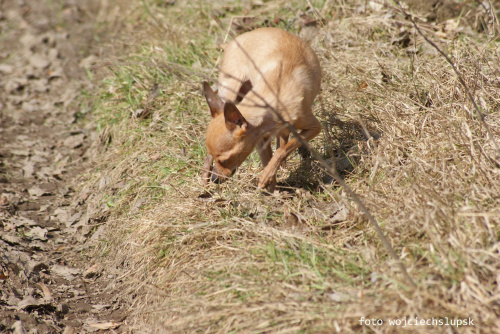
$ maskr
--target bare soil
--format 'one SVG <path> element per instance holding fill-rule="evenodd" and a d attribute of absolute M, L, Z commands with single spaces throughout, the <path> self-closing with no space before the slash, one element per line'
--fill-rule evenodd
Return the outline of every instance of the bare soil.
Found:
<path fill-rule="evenodd" d="M 103 48 L 99 48 L 96 16 L 103 11 L 98 1 L 45 1 L 33 0 L 23 1 L 8 0 L 0 2 L 0 333 L 70 333 L 99 332 L 112 328 L 118 333 L 127 329 L 123 322 L 126 316 L 108 284 L 114 273 L 103 275 L 98 268 L 90 266 L 82 245 L 91 237 L 96 237 L 99 223 L 85 201 L 89 194 L 76 194 L 76 178 L 90 168 L 90 144 L 96 135 L 93 128 L 85 125 L 86 115 L 90 108 L 81 97 L 93 89 L 85 68 L 102 56 Z"/>

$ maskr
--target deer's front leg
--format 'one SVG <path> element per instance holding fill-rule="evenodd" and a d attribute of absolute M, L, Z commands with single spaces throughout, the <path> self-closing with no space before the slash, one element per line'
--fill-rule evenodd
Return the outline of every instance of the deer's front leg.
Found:
<path fill-rule="evenodd" d="M 262 189 L 266 188 L 268 191 L 273 192 L 276 185 L 276 176 L 278 169 L 281 164 L 288 156 L 291 152 L 301 146 L 301 142 L 296 138 L 294 138 L 284 146 L 280 146 L 276 151 L 267 165 L 262 172 L 259 178 L 258 187 Z M 313 124 L 308 128 L 303 130 L 300 134 L 301 138 L 306 141 L 309 141 L 321 132 L 321 125 L 315 117 Z"/>
<path fill-rule="evenodd" d="M 272 150 L 269 137 L 264 137 L 258 142 L 257 146 L 257 150 L 262 163 L 262 167 L 266 167 L 271 159 L 272 155 Z"/>

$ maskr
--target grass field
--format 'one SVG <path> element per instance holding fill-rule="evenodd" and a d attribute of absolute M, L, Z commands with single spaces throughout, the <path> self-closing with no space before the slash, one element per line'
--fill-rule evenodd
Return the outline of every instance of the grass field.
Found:
<path fill-rule="evenodd" d="M 128 323 L 141 332 L 196 333 L 446 333 L 494 333 L 500 326 L 500 48 L 499 2 L 450 1 L 431 10 L 421 2 L 409 1 L 402 7 L 412 15 L 421 32 L 439 49 L 428 43 L 394 1 L 387 6 L 367 1 L 175 1 L 145 0 L 123 12 L 128 28 L 121 58 L 106 60 L 107 74 L 100 83 L 93 116 L 100 133 L 96 166 L 84 185 L 97 209 L 94 220 L 106 219 L 106 227 L 95 250 L 95 261 L 120 268 L 124 274 L 116 282 L 121 298 L 132 306 Z M 324 160 L 335 165 L 358 200 L 323 170 L 316 159 L 292 155 L 278 175 L 278 191 L 270 196 L 255 189 L 261 164 L 254 152 L 228 183 L 201 186 L 200 171 L 206 151 L 203 136 L 211 116 L 200 88 L 203 80 L 215 81 L 222 54 L 219 44 L 242 32 L 263 26 L 278 26 L 308 39 L 320 58 L 323 74 L 322 91 L 313 108 L 325 129 L 311 143 Z M 362 201 L 381 228 L 416 288 L 403 274 L 358 204 Z M 421 326 L 390 325 L 391 319 L 437 319 Z M 453 62 L 456 73 L 443 54 Z"/>

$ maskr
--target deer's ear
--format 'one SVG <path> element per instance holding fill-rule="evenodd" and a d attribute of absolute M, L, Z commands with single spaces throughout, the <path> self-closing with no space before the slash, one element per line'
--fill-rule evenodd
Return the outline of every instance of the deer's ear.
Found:
<path fill-rule="evenodd" d="M 224 103 L 219 96 L 215 93 L 207 82 L 203 82 L 203 90 L 206 100 L 211 112 L 212 117 L 215 117 L 220 113 L 224 111 Z"/>
<path fill-rule="evenodd" d="M 225 123 L 228 130 L 233 131 L 236 127 L 240 127 L 242 130 L 246 130 L 247 126 L 247 122 L 238 109 L 235 105 L 235 104 L 229 101 L 227 101 L 224 105 L 224 111 Z"/>

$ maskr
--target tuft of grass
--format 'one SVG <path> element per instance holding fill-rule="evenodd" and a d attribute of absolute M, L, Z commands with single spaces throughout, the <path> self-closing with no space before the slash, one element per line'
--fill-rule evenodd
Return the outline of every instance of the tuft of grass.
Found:
<path fill-rule="evenodd" d="M 93 193 L 89 200 L 97 210 L 95 218 L 107 216 L 105 231 L 95 251 L 96 261 L 110 263 L 124 271 L 116 283 L 118 297 L 131 306 L 130 326 L 141 331 L 236 333 L 288 332 L 315 333 L 401 332 L 401 327 L 388 325 L 389 320 L 416 317 L 423 319 L 473 319 L 475 324 L 457 329 L 465 333 L 493 333 L 500 325 L 499 301 L 500 175 L 495 149 L 450 65 L 415 30 L 405 15 L 371 2 L 300 1 L 238 2 L 171 2 L 145 0 L 126 15 L 130 25 L 126 54 L 110 63 L 101 85 L 94 115 L 100 135 L 95 171 L 88 175 L 87 190 Z M 279 173 L 280 192 L 267 196 L 255 191 L 260 166 L 257 155 L 252 155 L 227 184 L 202 187 L 199 178 L 205 150 L 203 134 L 211 117 L 200 90 L 202 80 L 215 80 L 221 55 L 218 45 L 225 41 L 227 29 L 232 24 L 234 34 L 261 26 L 280 26 L 308 39 L 320 57 L 324 76 L 321 95 L 313 107 L 325 129 L 311 144 L 326 159 L 334 160 L 347 182 L 376 218 L 418 287 L 415 291 L 407 287 L 369 222 L 349 196 L 324 173 L 313 159 L 293 154 Z M 449 55 L 476 99 L 497 142 L 500 137 L 499 43 L 494 36 L 499 27 L 481 7 L 463 3 L 458 28 L 445 22 L 417 22 L 425 34 Z M 448 332 L 449 326 L 411 327 L 411 332 Z M 383 319 L 384 326 L 361 324 L 360 319 Z M 473 25 L 472 15 L 483 18 L 484 26 Z M 317 24 L 305 24 L 310 18 Z"/>

